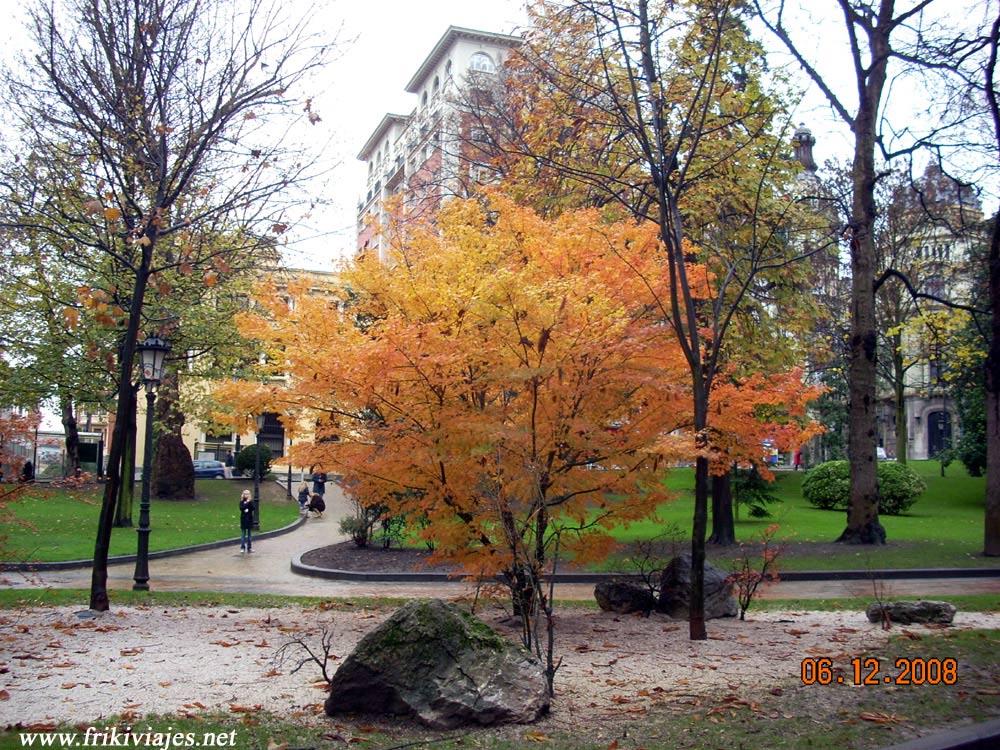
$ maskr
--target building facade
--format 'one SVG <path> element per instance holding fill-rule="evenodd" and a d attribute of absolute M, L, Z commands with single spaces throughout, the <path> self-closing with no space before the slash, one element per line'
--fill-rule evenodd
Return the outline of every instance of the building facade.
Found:
<path fill-rule="evenodd" d="M 416 107 L 408 114 L 386 114 L 364 144 L 357 157 L 367 165 L 367 183 L 358 204 L 357 252 L 376 252 L 384 261 L 385 245 L 377 230 L 386 223 L 388 202 L 396 195 L 403 215 L 413 218 L 432 216 L 446 197 L 468 194 L 468 183 L 476 180 L 475 165 L 463 156 L 463 144 L 475 136 L 474 127 L 464 113 L 463 100 L 478 82 L 489 83 L 495 77 L 511 49 L 522 43 L 520 37 L 450 26 L 409 80 L 405 90 L 416 98 Z"/>

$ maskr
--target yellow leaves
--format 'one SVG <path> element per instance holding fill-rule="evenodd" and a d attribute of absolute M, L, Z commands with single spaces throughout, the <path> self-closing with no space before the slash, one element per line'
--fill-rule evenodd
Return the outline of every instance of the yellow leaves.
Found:
<path fill-rule="evenodd" d="M 537 743 L 543 743 L 551 741 L 551 737 L 538 730 L 531 730 L 525 733 L 524 737 L 528 742 Z"/>
<path fill-rule="evenodd" d="M 80 313 L 76 308 L 70 307 L 65 307 L 63 310 L 63 316 L 66 326 L 71 330 L 75 329 L 79 323 Z"/>
<path fill-rule="evenodd" d="M 219 276 L 217 272 L 212 270 L 209 270 L 204 273 L 203 278 L 204 284 L 208 287 L 213 287 L 217 284 L 219 280 Z"/>
<path fill-rule="evenodd" d="M 109 207 L 104 209 L 103 214 L 105 219 L 110 222 L 115 222 L 122 218 L 122 214 L 121 210 L 115 207 Z"/>

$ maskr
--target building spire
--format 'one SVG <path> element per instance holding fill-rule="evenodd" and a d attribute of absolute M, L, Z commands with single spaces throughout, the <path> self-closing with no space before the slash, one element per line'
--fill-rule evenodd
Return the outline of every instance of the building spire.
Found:
<path fill-rule="evenodd" d="M 812 172 L 816 172 L 818 168 L 813 156 L 812 147 L 815 145 L 816 141 L 811 132 L 804 123 L 800 123 L 793 136 L 793 141 L 796 159 L 802 164 L 807 171 Z"/>

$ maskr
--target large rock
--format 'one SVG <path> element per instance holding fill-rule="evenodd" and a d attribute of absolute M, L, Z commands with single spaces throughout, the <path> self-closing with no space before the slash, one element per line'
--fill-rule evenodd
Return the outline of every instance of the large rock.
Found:
<path fill-rule="evenodd" d="M 957 609 L 949 602 L 921 600 L 914 601 L 887 602 L 880 604 L 876 602 L 868 607 L 866 613 L 868 620 L 873 623 L 882 622 L 887 614 L 890 622 L 899 624 L 934 623 L 951 624 Z"/>
<path fill-rule="evenodd" d="M 412 601 L 394 613 L 385 623 L 366 635 L 334 675 L 325 708 L 327 715 L 349 712 L 412 715 L 430 728 L 445 729 L 467 724 L 531 723 L 549 710 L 549 698 L 542 668 L 528 652 L 501 637 L 485 624 L 451 604 L 438 600 Z"/>
<path fill-rule="evenodd" d="M 662 573 L 660 583 L 660 593 L 657 610 L 676 618 L 688 618 L 691 598 L 691 573 L 692 563 L 690 554 L 683 554 L 672 559 Z M 738 608 L 732 586 L 725 573 L 706 562 L 704 568 L 704 607 L 706 619 L 737 616 Z"/>
<path fill-rule="evenodd" d="M 600 582 L 595 586 L 594 595 L 601 610 L 626 614 L 634 612 L 642 612 L 646 614 L 652 611 L 656 605 L 655 597 L 648 587 L 632 581 L 613 580 Z"/>

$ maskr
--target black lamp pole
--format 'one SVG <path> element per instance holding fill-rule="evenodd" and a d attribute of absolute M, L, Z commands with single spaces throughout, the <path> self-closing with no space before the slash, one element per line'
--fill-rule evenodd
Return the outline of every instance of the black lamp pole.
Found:
<path fill-rule="evenodd" d="M 252 524 L 253 530 L 259 530 L 260 526 L 260 506 L 259 493 L 261 468 L 260 463 L 260 433 L 263 428 L 265 418 L 264 415 L 257 415 L 256 420 L 257 431 L 255 434 L 256 443 L 255 448 L 255 462 L 253 496 Z"/>
<path fill-rule="evenodd" d="M 155 399 L 155 387 L 160 383 L 163 373 L 163 364 L 166 354 L 170 349 L 169 342 L 156 336 L 148 338 L 137 346 L 142 362 L 142 379 L 146 389 L 147 406 L 146 411 L 144 454 L 138 535 L 137 551 L 133 590 L 149 591 L 148 552 L 149 548 L 151 463 L 153 459 L 153 410 Z"/>

